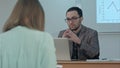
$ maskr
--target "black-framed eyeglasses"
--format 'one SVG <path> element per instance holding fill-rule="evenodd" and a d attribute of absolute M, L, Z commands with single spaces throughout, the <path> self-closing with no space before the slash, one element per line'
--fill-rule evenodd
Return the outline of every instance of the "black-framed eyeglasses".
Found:
<path fill-rule="evenodd" d="M 73 17 L 71 18 L 67 18 L 66 17 L 65 22 L 70 22 L 70 21 L 74 22 L 75 21 L 79 18 L 81 17 Z"/>

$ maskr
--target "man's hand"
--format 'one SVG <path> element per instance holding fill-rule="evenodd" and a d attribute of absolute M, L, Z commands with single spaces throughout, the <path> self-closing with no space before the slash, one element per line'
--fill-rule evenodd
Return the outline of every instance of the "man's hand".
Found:
<path fill-rule="evenodd" d="M 76 37 L 78 36 L 69 29 L 67 29 L 63 34 L 63 36 L 61 37 L 67 38 L 72 41 L 78 44 L 82 43 L 81 42 L 80 38 L 78 37 Z"/>

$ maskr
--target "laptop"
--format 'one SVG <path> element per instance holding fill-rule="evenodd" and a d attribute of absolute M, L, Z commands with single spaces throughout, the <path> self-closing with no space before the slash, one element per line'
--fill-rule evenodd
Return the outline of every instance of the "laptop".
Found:
<path fill-rule="evenodd" d="M 54 38 L 54 41 L 56 50 L 56 54 L 57 60 L 71 60 L 70 57 L 69 43 L 68 39 L 66 38 Z"/>

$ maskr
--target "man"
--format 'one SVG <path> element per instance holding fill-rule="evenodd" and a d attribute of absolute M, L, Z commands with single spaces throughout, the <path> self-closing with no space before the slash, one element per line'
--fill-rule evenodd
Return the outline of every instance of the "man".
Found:
<path fill-rule="evenodd" d="M 81 24 L 83 19 L 83 17 L 82 10 L 80 8 L 76 7 L 72 7 L 68 9 L 66 13 L 66 18 L 65 20 L 69 28 L 65 30 L 60 31 L 59 35 L 58 36 L 58 37 L 67 38 L 70 40 L 69 44 L 70 50 L 71 60 L 79 60 L 94 59 L 99 59 L 99 46 L 98 35 L 97 31 L 87 27 Z"/>

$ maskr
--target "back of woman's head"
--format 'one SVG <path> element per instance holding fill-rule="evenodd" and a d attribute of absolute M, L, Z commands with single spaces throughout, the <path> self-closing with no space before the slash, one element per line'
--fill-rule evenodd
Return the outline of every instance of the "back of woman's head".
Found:
<path fill-rule="evenodd" d="M 4 32 L 9 30 L 17 26 L 23 26 L 33 29 L 35 29 L 43 31 L 44 29 L 44 12 L 42 7 L 39 1 L 40 0 L 18 0 L 10 16 L 4 26 L 3 30 Z"/>

